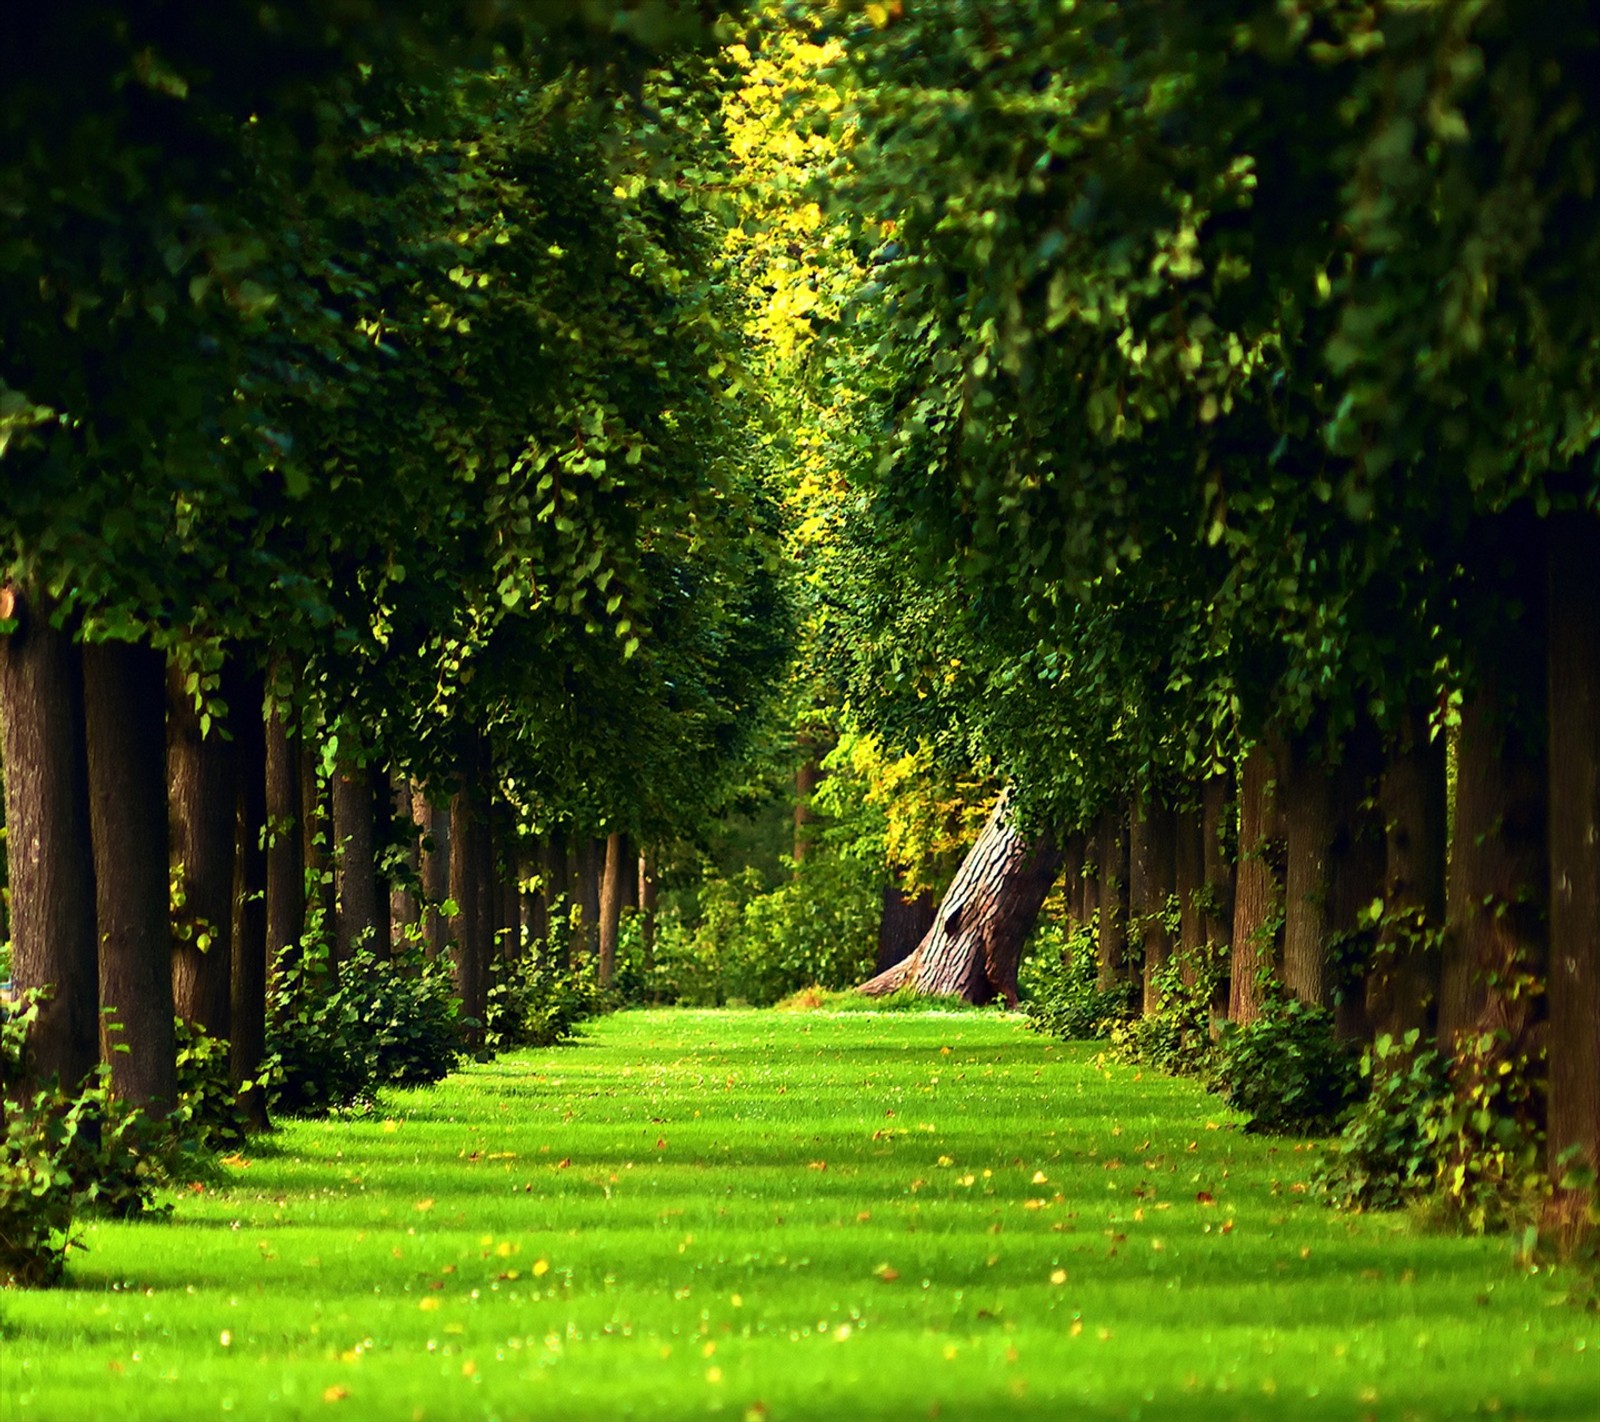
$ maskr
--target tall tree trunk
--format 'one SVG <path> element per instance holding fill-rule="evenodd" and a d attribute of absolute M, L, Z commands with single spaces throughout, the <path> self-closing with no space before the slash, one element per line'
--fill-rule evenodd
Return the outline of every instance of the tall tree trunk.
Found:
<path fill-rule="evenodd" d="M 1031 841 L 1018 836 L 1009 820 L 1008 795 L 1003 793 L 941 902 L 927 936 L 905 960 L 861 985 L 860 992 L 877 997 L 907 986 L 925 994 L 958 996 L 980 1004 L 1001 996 L 1010 1006 L 1017 1002 L 1017 972 L 1022 949 L 1060 867 L 1061 854 L 1047 836 Z"/>
<path fill-rule="evenodd" d="M 612 831 L 606 840 L 601 901 L 599 907 L 599 977 L 602 985 L 610 985 L 615 975 L 617 942 L 624 891 L 623 883 L 628 871 L 626 839 L 620 832 Z"/>
<path fill-rule="evenodd" d="M 1243 1026 L 1259 1019 L 1266 979 L 1272 977 L 1276 956 L 1275 930 L 1280 914 L 1281 895 L 1273 864 L 1274 854 L 1271 842 L 1276 824 L 1275 796 L 1277 771 L 1272 754 L 1264 744 L 1252 747 L 1244 759 L 1240 781 L 1239 857 L 1236 880 L 1229 1014 L 1231 1020 Z"/>
<path fill-rule="evenodd" d="M 267 829 L 267 753 L 264 711 L 265 683 L 260 673 L 242 674 L 236 661 L 224 685 L 236 741 L 238 788 L 235 831 L 236 836 L 233 933 L 233 968 L 230 986 L 230 1079 L 236 1089 L 257 1078 L 265 1053 L 268 966 L 266 833 Z M 253 1125 L 259 1130 L 268 1125 L 264 1092 L 257 1086 L 240 1097 Z"/>
<path fill-rule="evenodd" d="M 1175 813 L 1173 832 L 1173 880 L 1179 906 L 1179 930 L 1177 944 L 1181 981 L 1189 988 L 1198 980 L 1200 966 L 1206 959 L 1205 913 L 1205 868 L 1204 823 L 1200 807 L 1186 804 Z"/>
<path fill-rule="evenodd" d="M 585 833 L 580 840 L 578 871 L 579 891 L 582 914 L 582 927 L 580 937 L 582 956 L 592 957 L 598 953 L 598 935 L 605 852 L 605 841 Z"/>
<path fill-rule="evenodd" d="M 1166 925 L 1167 899 L 1173 888 L 1175 861 L 1175 816 L 1158 798 L 1146 796 L 1138 804 L 1131 823 L 1129 863 L 1131 920 L 1142 946 L 1143 974 L 1142 1009 L 1147 1015 L 1159 1009 L 1160 995 L 1157 978 L 1172 956 L 1172 941 Z"/>
<path fill-rule="evenodd" d="M 177 1015 L 220 1040 L 231 1036 L 232 931 L 239 777 L 235 740 L 224 737 L 221 722 L 206 727 L 187 683 L 186 669 L 176 661 L 168 667 L 167 765 L 170 859 L 182 898 L 172 951 L 173 996 Z M 239 710 L 229 707 L 230 722 Z"/>
<path fill-rule="evenodd" d="M 306 890 L 304 819 L 299 757 L 288 735 L 281 708 L 274 704 L 265 722 L 267 845 L 266 931 L 269 966 L 290 962 L 298 956 L 301 936 L 305 930 Z"/>
<path fill-rule="evenodd" d="M 481 900 L 481 842 L 486 833 L 476 778 L 468 775 L 452 799 L 450 821 L 450 862 L 449 896 L 458 907 L 452 926 L 457 991 L 461 999 L 463 1014 L 478 1025 L 468 1029 L 468 1041 L 475 1045 L 482 1040 L 481 1029 L 486 1001 L 488 952 L 483 938 L 488 906 Z"/>
<path fill-rule="evenodd" d="M 641 854 L 639 864 L 639 903 L 641 918 L 641 933 L 645 968 L 648 972 L 653 966 L 653 953 L 655 941 L 658 891 L 656 854 L 652 849 L 645 849 Z"/>
<path fill-rule="evenodd" d="M 1571 1152 L 1574 1162 L 1600 1172 L 1600 610 L 1600 524 L 1591 512 L 1552 516 L 1549 529 L 1549 658 L 1548 662 L 1550 939 L 1549 1006 L 1549 1162 L 1558 1180 Z M 1562 1197 L 1555 1204 L 1575 1216 L 1580 1202 Z"/>
<path fill-rule="evenodd" d="M 1446 801 L 1445 743 L 1442 737 L 1429 738 L 1426 712 L 1416 707 L 1407 712 L 1391 745 L 1379 795 L 1385 823 L 1385 916 L 1379 939 L 1379 959 L 1368 986 L 1367 1005 L 1377 1030 L 1398 1039 L 1413 1028 L 1428 1035 L 1436 1011 L 1439 959 L 1435 941 L 1444 920 Z"/>
<path fill-rule="evenodd" d="M 442 912 L 442 906 L 450 894 L 450 810 L 432 803 L 422 785 L 414 784 L 412 790 L 413 817 L 422 829 L 423 839 L 420 848 L 420 876 L 424 906 L 424 931 L 425 953 L 429 960 L 436 960 L 446 953 L 450 935 L 450 927 Z"/>
<path fill-rule="evenodd" d="M 561 966 L 570 967 L 572 960 L 572 947 L 569 928 L 571 911 L 572 874 L 568 851 L 568 836 L 565 827 L 555 826 L 545 843 L 543 856 L 545 891 L 552 928 L 559 928 L 558 941 L 561 946 Z"/>
<path fill-rule="evenodd" d="M 1099 830 L 1101 877 L 1099 929 L 1097 947 L 1097 987 L 1103 991 L 1114 988 L 1127 978 L 1128 918 L 1128 831 L 1126 815 L 1119 808 L 1103 814 Z"/>
<path fill-rule="evenodd" d="M 1065 916 L 1071 926 L 1081 923 L 1080 915 L 1082 904 L 1082 885 L 1085 862 L 1085 837 L 1081 832 L 1075 831 L 1064 838 L 1063 844 L 1062 893 Z"/>
<path fill-rule="evenodd" d="M 335 907 L 334 876 L 331 857 L 332 841 L 329 812 L 323 793 L 323 778 L 319 772 L 320 752 L 307 731 L 302 730 L 298 751 L 298 766 L 300 785 L 302 857 L 306 873 L 309 910 L 313 906 L 320 916 L 320 930 L 330 950 L 330 961 L 337 964 L 337 955 L 334 951 Z"/>
<path fill-rule="evenodd" d="M 934 906 L 932 892 L 925 889 L 909 897 L 892 881 L 882 889 L 881 909 L 874 972 L 884 972 L 911 954 L 926 935 L 934 921 Z"/>
<path fill-rule="evenodd" d="M 413 815 L 412 786 L 403 775 L 391 774 L 386 777 L 388 793 L 384 812 L 394 828 L 401 855 L 401 866 L 398 876 L 389 882 L 387 923 L 391 957 L 396 946 L 406 942 L 406 933 L 420 921 L 421 911 L 418 889 L 420 872 L 420 829 Z"/>
<path fill-rule="evenodd" d="M 1331 861 L 1331 928 L 1347 944 L 1336 989 L 1336 1030 L 1342 1038 L 1369 1041 L 1374 1035 L 1365 1002 L 1366 967 L 1376 944 L 1376 927 L 1363 927 L 1363 918 L 1374 901 L 1383 897 L 1385 857 L 1383 821 L 1378 808 L 1378 790 L 1384 763 L 1382 742 L 1375 723 L 1363 716 L 1346 739 L 1335 787 L 1335 831 Z"/>
<path fill-rule="evenodd" d="M 1098 837 L 1093 828 L 1087 827 L 1083 830 L 1084 858 L 1078 890 L 1078 921 L 1088 929 L 1095 924 L 1100 902 L 1100 849 Z"/>
<path fill-rule="evenodd" d="M 360 948 L 379 954 L 378 928 L 380 899 L 374 853 L 373 788 L 368 767 L 353 761 L 341 764 L 332 778 L 331 789 L 336 895 L 336 956 L 342 964 Z"/>
<path fill-rule="evenodd" d="M 111 1065 L 113 1088 L 119 1096 L 161 1117 L 177 1097 L 167 859 L 168 836 L 165 761 L 165 668 L 162 656 L 147 646 L 108 642 L 83 648 L 83 669 L 89 796 L 100 954 L 101 1002 L 114 1014 L 101 1047 Z"/>
<path fill-rule="evenodd" d="M 1331 848 L 1334 837 L 1332 773 L 1324 761 L 1313 753 L 1307 738 L 1301 736 L 1284 749 L 1280 796 L 1287 848 L 1282 977 L 1287 990 L 1307 1005 L 1327 1006 L 1331 997 L 1327 955 L 1331 936 Z"/>
<path fill-rule="evenodd" d="M 1219 1019 L 1227 1017 L 1230 998 L 1230 981 L 1227 969 L 1231 966 L 1235 889 L 1237 824 L 1233 774 L 1229 771 L 1207 777 L 1201 784 L 1202 856 L 1205 889 L 1201 927 L 1210 957 L 1226 969 L 1220 974 L 1213 1002 L 1214 1016 Z"/>
<path fill-rule="evenodd" d="M 47 605 L 27 602 L 11 589 L 0 589 L 0 617 L 19 620 L 18 630 L 0 640 L 0 727 L 12 917 L 12 977 L 17 989 L 51 989 L 29 1038 L 29 1074 L 35 1082 L 55 1077 L 70 1088 L 92 1071 L 98 1058 L 99 995 L 93 866 L 85 756 L 81 660 L 68 634 L 51 627 Z"/>

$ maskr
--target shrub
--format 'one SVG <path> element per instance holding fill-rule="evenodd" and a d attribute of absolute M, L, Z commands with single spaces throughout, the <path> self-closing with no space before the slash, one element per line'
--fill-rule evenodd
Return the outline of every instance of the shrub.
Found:
<path fill-rule="evenodd" d="M 175 1017 L 175 1031 L 178 1101 L 166 1120 L 177 1152 L 193 1154 L 238 1150 L 244 1143 L 251 1124 L 230 1079 L 229 1042 L 212 1036 L 199 1026 Z"/>
<path fill-rule="evenodd" d="M 1098 966 L 1094 923 L 1074 926 L 1069 934 L 1058 921 L 1040 921 L 1019 974 L 1019 987 L 1030 1024 L 1036 1031 L 1070 1040 L 1104 1037 L 1128 1018 L 1132 1006 L 1131 989 L 1126 983 L 1106 991 L 1097 987 Z"/>
<path fill-rule="evenodd" d="M 1362 1093 L 1358 1056 L 1352 1046 L 1336 1039 L 1332 1012 L 1320 1007 L 1307 1005 L 1289 996 L 1269 996 L 1260 1017 L 1249 1025 L 1226 1025 L 1217 1041 L 1210 1085 L 1232 1105 L 1250 1116 L 1249 1129 L 1270 1133 L 1327 1134 Z"/>
<path fill-rule="evenodd" d="M 590 957 L 571 967 L 565 964 L 560 938 L 510 964 L 498 958 L 492 966 L 485 1025 L 485 1047 L 493 1053 L 513 1048 L 551 1046 L 571 1039 L 579 1022 L 610 1008 L 617 1000 L 616 995 L 599 987 L 597 962 Z"/>
<path fill-rule="evenodd" d="M 1212 1006 L 1223 972 L 1222 962 L 1209 954 L 1192 961 L 1176 955 L 1155 972 L 1154 982 L 1159 1002 L 1154 1012 L 1135 1016 L 1115 1026 L 1111 1034 L 1114 1056 L 1127 1063 L 1149 1067 L 1175 1075 L 1205 1076 L 1210 1067 L 1215 1049 L 1212 1033 Z"/>

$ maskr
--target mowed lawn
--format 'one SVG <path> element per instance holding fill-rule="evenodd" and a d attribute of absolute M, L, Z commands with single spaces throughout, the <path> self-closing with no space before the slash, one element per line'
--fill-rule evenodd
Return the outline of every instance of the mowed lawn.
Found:
<path fill-rule="evenodd" d="M 371 1121 L 290 1124 L 158 1223 L 91 1226 L 63 1289 L 0 1297 L 0 1419 L 281 1418 L 926 1418 L 1600 1418 L 1600 1319 L 1565 1296 L 1582 1292 L 1577 1275 L 1517 1269 L 1512 1242 L 1431 1236 L 1403 1217 L 1336 1215 L 1305 1191 L 1310 1149 L 1244 1135 L 1217 1102 L 1191 1086 L 1100 1063 L 1094 1047 L 1051 1044 L 1005 1016 L 662 1011 L 624 1014 L 592 1025 L 579 1044 L 476 1066 L 438 1089 L 391 1096 Z"/>

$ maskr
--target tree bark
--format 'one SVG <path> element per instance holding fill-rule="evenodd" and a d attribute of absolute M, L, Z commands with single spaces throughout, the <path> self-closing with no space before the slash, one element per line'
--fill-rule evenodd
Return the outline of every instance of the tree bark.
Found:
<path fill-rule="evenodd" d="M 362 948 L 382 956 L 378 932 L 380 898 L 374 853 L 373 786 L 368 767 L 349 761 L 339 766 L 330 783 L 335 851 L 336 919 L 335 950 L 341 965 Z"/>
<path fill-rule="evenodd" d="M 162 1117 L 176 1099 L 176 1078 L 167 859 L 168 832 L 165 763 L 165 668 L 162 656 L 147 646 L 110 642 L 83 648 L 83 669 L 89 796 L 100 954 L 101 1001 L 115 1016 L 105 1027 L 101 1050 L 112 1067 L 112 1087 L 120 1097 Z"/>
<path fill-rule="evenodd" d="M 55 1078 L 70 1088 L 90 1073 L 98 1060 L 99 995 L 94 881 L 85 751 L 81 659 L 68 634 L 50 626 L 48 606 L 0 588 L 0 615 L 19 620 L 18 630 L 0 640 L 0 728 L 12 918 L 12 975 L 16 989 L 51 989 L 28 1042 L 30 1080 L 37 1082 Z"/>
<path fill-rule="evenodd" d="M 257 1078 L 266 1048 L 266 998 L 268 978 L 266 800 L 267 754 L 264 712 L 265 683 L 260 673 L 240 674 L 236 663 L 232 675 L 224 682 L 236 744 L 238 790 L 235 829 L 236 835 L 233 934 L 233 968 L 230 986 L 230 1079 L 236 1088 Z M 267 1124 L 265 1093 L 255 1086 L 240 1097 L 254 1127 L 263 1130 Z"/>
<path fill-rule="evenodd" d="M 468 1029 L 467 1040 L 474 1045 L 481 1041 L 481 1028 L 486 1002 L 488 952 L 483 938 L 487 906 L 482 900 L 479 867 L 481 852 L 480 843 L 485 834 L 477 781 L 468 777 L 452 798 L 450 818 L 450 864 L 449 897 L 454 900 L 458 911 L 451 923 L 456 981 L 464 1015 L 478 1025 Z"/>
<path fill-rule="evenodd" d="M 1362 928 L 1363 913 L 1384 894 L 1384 825 L 1377 807 L 1378 788 L 1384 764 L 1382 742 L 1375 724 L 1364 716 L 1347 737 L 1336 780 L 1335 831 L 1331 859 L 1331 927 L 1346 943 L 1340 978 L 1336 983 L 1336 1032 L 1345 1039 L 1370 1041 L 1374 1035 L 1365 1000 L 1366 969 L 1376 942 L 1376 928 Z"/>
<path fill-rule="evenodd" d="M 569 860 L 567 831 L 558 825 L 552 831 L 544 846 L 544 868 L 545 892 L 552 929 L 559 923 L 562 930 L 558 936 L 561 947 L 560 959 L 562 967 L 570 967 L 572 960 L 572 944 L 569 929 L 571 910 L 573 877 Z"/>
<path fill-rule="evenodd" d="M 1127 977 L 1128 871 L 1128 831 L 1126 818 L 1120 808 L 1104 813 L 1099 830 L 1099 861 L 1101 869 L 1099 904 L 1100 909 L 1097 948 L 1097 986 L 1102 992 L 1114 988 Z"/>
<path fill-rule="evenodd" d="M 1264 998 L 1265 980 L 1273 974 L 1276 957 L 1276 930 L 1280 916 L 1281 895 L 1273 864 L 1272 838 L 1276 820 L 1275 801 L 1277 771 L 1272 754 L 1265 745 L 1257 744 L 1245 756 L 1240 781 L 1239 859 L 1236 879 L 1229 1017 L 1242 1026 L 1258 1020 Z"/>
<path fill-rule="evenodd" d="M 641 854 L 639 864 L 639 904 L 641 916 L 641 931 L 644 959 L 644 966 L 647 971 L 653 966 L 653 952 L 655 939 L 658 890 L 656 857 L 654 850 L 646 849 Z"/>
<path fill-rule="evenodd" d="M 1008 818 L 1008 795 L 1003 793 L 941 902 L 927 936 L 905 960 L 861 985 L 858 990 L 869 996 L 883 996 L 904 986 L 929 995 L 955 995 L 977 1004 L 1001 997 L 1013 1007 L 1017 1001 L 1017 970 L 1025 941 L 1060 868 L 1062 855 L 1047 836 L 1031 841 L 1018 836 Z"/>
<path fill-rule="evenodd" d="M 1426 711 L 1416 707 L 1407 712 L 1390 748 L 1380 794 L 1385 827 L 1385 915 L 1379 938 L 1379 960 L 1368 986 L 1367 1007 L 1377 1030 L 1398 1039 L 1413 1028 L 1429 1035 L 1436 1016 L 1439 958 L 1434 940 L 1443 924 L 1445 889 L 1446 771 L 1444 739 L 1429 737 Z"/>
<path fill-rule="evenodd" d="M 911 954 L 926 935 L 934 920 L 934 906 L 932 892 L 924 889 L 909 898 L 894 882 L 884 885 L 874 972 L 885 971 Z"/>
<path fill-rule="evenodd" d="M 1065 837 L 1063 845 L 1062 892 L 1065 914 L 1070 926 L 1081 923 L 1082 887 L 1085 864 L 1085 837 L 1081 832 L 1075 831 Z"/>
<path fill-rule="evenodd" d="M 1558 1181 L 1569 1161 L 1600 1172 L 1600 611 L 1600 524 L 1591 512 L 1552 516 L 1549 529 L 1549 655 L 1548 659 L 1550 943 L 1549 1002 L 1549 1163 Z M 1562 1198 L 1555 1203 L 1575 1212 L 1581 1198 L 1575 1203 Z"/>
<path fill-rule="evenodd" d="M 1172 938 L 1166 926 L 1167 900 L 1173 888 L 1175 861 L 1175 815 L 1160 799 L 1146 797 L 1141 800 L 1131 821 L 1129 865 L 1131 917 L 1142 947 L 1143 973 L 1142 1011 L 1148 1015 L 1159 1009 L 1160 995 L 1157 978 L 1172 956 Z"/>
<path fill-rule="evenodd" d="M 627 851 L 625 836 L 613 830 L 606 839 L 601 901 L 599 907 L 599 978 L 602 985 L 608 985 L 614 980 L 620 915 L 623 906 Z"/>
<path fill-rule="evenodd" d="M 265 722 L 267 844 L 266 933 L 270 965 L 293 961 L 298 955 L 306 918 L 306 889 L 304 819 L 299 758 L 288 736 L 281 708 L 273 706 Z"/>
<path fill-rule="evenodd" d="M 1285 748 L 1280 794 L 1287 847 L 1282 977 L 1287 990 L 1307 1005 L 1327 1006 L 1330 1000 L 1328 953 L 1331 931 L 1331 849 L 1334 836 L 1332 775 L 1329 768 L 1302 736 Z"/>
<path fill-rule="evenodd" d="M 422 785 L 414 785 L 412 791 L 413 818 L 422 827 L 423 838 L 420 848 L 420 874 L 424 907 L 424 932 L 425 954 L 429 960 L 436 960 L 447 952 L 451 929 L 442 912 L 442 906 L 450 894 L 450 811 L 432 803 Z"/>
<path fill-rule="evenodd" d="M 168 666 L 167 764 L 170 859 L 182 899 L 172 949 L 173 996 L 177 1015 L 215 1038 L 227 1040 L 231 1034 L 232 931 L 239 777 L 235 740 L 225 738 L 220 722 L 205 728 L 181 664 L 174 662 Z"/>
<path fill-rule="evenodd" d="M 1188 805 L 1176 811 L 1173 830 L 1173 878 L 1179 906 L 1179 930 L 1177 944 L 1181 980 L 1187 986 L 1193 986 L 1206 955 L 1204 903 L 1205 864 L 1204 825 L 1200 807 Z"/>
<path fill-rule="evenodd" d="M 580 839 L 577 869 L 578 889 L 582 920 L 580 932 L 576 935 L 581 957 L 594 957 L 598 951 L 598 934 L 604 863 L 605 841 L 585 833 Z"/>
<path fill-rule="evenodd" d="M 318 767 L 320 752 L 306 731 L 302 729 L 298 751 L 301 815 L 301 852 L 306 874 L 308 907 L 315 906 L 320 916 L 320 931 L 330 950 L 330 961 L 337 966 L 337 954 L 333 952 L 333 936 L 335 924 L 334 874 L 331 865 L 331 840 L 328 807 L 324 802 L 322 780 Z"/>

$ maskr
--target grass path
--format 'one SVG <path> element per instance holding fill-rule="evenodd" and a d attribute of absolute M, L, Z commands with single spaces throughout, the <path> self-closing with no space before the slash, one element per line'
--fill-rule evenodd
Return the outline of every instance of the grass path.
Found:
<path fill-rule="evenodd" d="M 578 1046 L 510 1057 L 385 1104 L 386 1120 L 292 1124 L 219 1183 L 183 1195 L 170 1222 L 92 1227 L 62 1290 L 0 1296 L 0 1419 L 397 1418 L 847 1418 L 1443 1419 L 1467 1416 L 1600 1419 L 1600 1320 L 1561 1300 L 1562 1278 L 1516 1271 L 1506 1242 L 1429 1237 L 1401 1218 L 1336 1216 L 1304 1195 L 1305 1150 L 1249 1137 L 1193 1086 L 1096 1065 L 1092 1049 L 1049 1043 L 1000 1015 L 630 1013 L 596 1024 Z"/>

